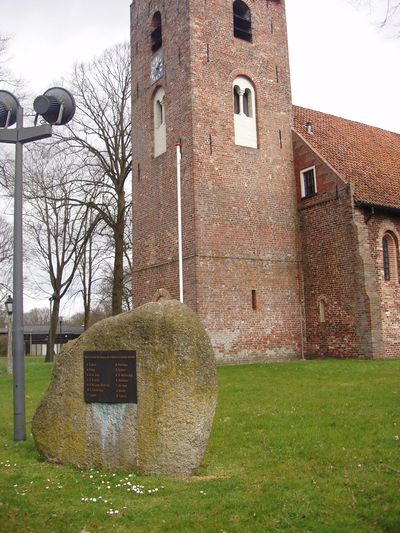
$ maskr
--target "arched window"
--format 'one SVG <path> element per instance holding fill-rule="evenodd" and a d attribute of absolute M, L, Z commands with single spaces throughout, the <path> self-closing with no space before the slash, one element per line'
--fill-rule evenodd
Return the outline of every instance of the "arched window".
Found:
<path fill-rule="evenodd" d="M 391 232 L 386 232 L 382 239 L 382 249 L 383 263 L 384 281 L 398 281 L 398 242 L 396 236 Z"/>
<path fill-rule="evenodd" d="M 389 252 L 389 248 L 388 237 L 386 234 L 383 238 L 382 242 L 383 258 L 384 274 L 384 278 L 386 281 L 390 280 L 390 267 Z"/>
<path fill-rule="evenodd" d="M 253 85 L 249 79 L 239 76 L 233 81 L 233 100 L 234 122 L 235 144 L 248 147 L 257 148 L 257 134 L 256 113 L 255 90 Z"/>
<path fill-rule="evenodd" d="M 153 99 L 154 130 L 154 157 L 157 157 L 166 151 L 166 133 L 165 110 L 165 93 L 163 88 L 159 87 L 155 93 Z"/>
<path fill-rule="evenodd" d="M 162 33 L 161 14 L 158 10 L 153 16 L 152 20 L 151 31 L 151 48 L 152 52 L 155 52 L 162 47 Z"/>
<path fill-rule="evenodd" d="M 234 36 L 241 39 L 251 42 L 252 40 L 251 17 L 251 12 L 248 6 L 241 0 L 235 0 L 233 3 L 233 16 Z"/>

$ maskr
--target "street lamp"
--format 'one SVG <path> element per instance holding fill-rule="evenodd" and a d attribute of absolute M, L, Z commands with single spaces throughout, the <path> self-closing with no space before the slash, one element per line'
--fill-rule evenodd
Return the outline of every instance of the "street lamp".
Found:
<path fill-rule="evenodd" d="M 5 300 L 5 305 L 8 316 L 12 316 L 13 312 L 13 300 L 11 296 L 9 295 L 6 301 Z"/>
<path fill-rule="evenodd" d="M 8 336 L 7 357 L 7 374 L 12 376 L 13 372 L 13 368 L 12 345 L 12 324 L 13 304 L 13 300 L 10 294 L 4 303 L 6 308 L 8 324 L 8 333 L 7 338 Z"/>
<path fill-rule="evenodd" d="M 23 127 L 23 109 L 17 98 L 8 91 L 0 90 L 0 143 L 15 144 L 14 214 L 14 237 L 13 246 L 14 250 L 13 269 L 13 326 L 12 330 L 13 342 L 14 408 L 14 441 L 26 440 L 25 414 L 24 351 L 23 310 L 23 246 L 22 213 L 23 184 L 22 175 L 23 153 L 23 144 L 47 138 L 52 137 L 52 125 L 64 125 L 72 119 L 76 108 L 73 96 L 63 88 L 53 87 L 34 100 L 34 109 L 36 113 L 35 125 L 31 127 Z M 36 126 L 39 114 L 47 123 Z M 16 128 L 9 128 L 15 124 Z"/>

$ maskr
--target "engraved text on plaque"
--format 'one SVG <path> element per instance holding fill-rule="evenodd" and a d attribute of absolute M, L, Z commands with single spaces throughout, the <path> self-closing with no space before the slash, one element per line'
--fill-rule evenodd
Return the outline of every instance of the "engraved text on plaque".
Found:
<path fill-rule="evenodd" d="M 86 403 L 137 403 L 136 351 L 119 350 L 121 351 L 84 351 L 84 398 Z"/>

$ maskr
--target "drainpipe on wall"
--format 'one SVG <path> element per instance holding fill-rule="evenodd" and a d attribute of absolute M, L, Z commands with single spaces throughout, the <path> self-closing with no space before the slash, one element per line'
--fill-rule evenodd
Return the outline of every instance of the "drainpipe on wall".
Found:
<path fill-rule="evenodd" d="M 183 252 L 182 247 L 182 224 L 181 201 L 181 170 L 180 166 L 181 162 L 181 144 L 176 142 L 176 151 L 177 173 L 177 196 L 178 218 L 178 253 L 179 275 L 179 299 L 182 304 L 183 302 L 183 260 L 182 256 Z"/>

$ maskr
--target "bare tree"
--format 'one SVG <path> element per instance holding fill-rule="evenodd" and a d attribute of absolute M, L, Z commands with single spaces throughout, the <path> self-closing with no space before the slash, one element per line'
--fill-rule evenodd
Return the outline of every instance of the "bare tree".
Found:
<path fill-rule="evenodd" d="M 24 325 L 36 325 L 47 326 L 50 320 L 50 316 L 49 309 L 45 307 L 39 308 L 34 308 L 29 311 L 24 313 Z"/>
<path fill-rule="evenodd" d="M 90 326 L 99 321 L 110 315 L 105 312 L 105 310 L 99 307 L 95 307 L 91 309 L 90 317 L 88 325 Z M 70 326 L 80 326 L 83 324 L 84 316 L 83 312 L 79 312 L 64 320 L 64 324 Z"/>
<path fill-rule="evenodd" d="M 10 39 L 6 34 L 0 33 L 0 83 L 5 85 L 5 88 L 9 88 L 17 86 L 21 83 L 11 72 L 8 66 L 9 60 L 7 53 L 7 51 Z"/>
<path fill-rule="evenodd" d="M 111 297 L 112 291 L 111 291 L 113 280 L 111 265 L 106 265 L 103 271 L 102 281 L 97 290 L 96 298 L 97 304 L 96 308 L 101 308 L 108 316 L 111 312 L 111 303 L 112 305 Z M 132 307 L 132 269 L 127 265 L 125 265 L 123 273 L 123 282 L 122 305 L 122 311 L 129 311 Z"/>
<path fill-rule="evenodd" d="M 384 16 L 381 21 L 381 25 L 393 24 L 398 29 L 400 25 L 400 1 L 396 0 L 386 0 L 386 4 L 385 9 Z"/>
<path fill-rule="evenodd" d="M 60 137 L 79 158 L 81 167 L 85 167 L 88 171 L 87 178 L 81 180 L 82 190 L 91 191 L 91 201 L 90 206 L 110 229 L 113 243 L 112 292 L 112 314 L 119 314 L 122 309 L 124 274 L 124 235 L 127 213 L 130 208 L 130 196 L 126 190 L 131 169 L 131 126 L 130 47 L 127 42 L 107 50 L 98 58 L 87 64 L 80 64 L 75 67 L 70 86 L 77 103 L 77 112 L 74 119 L 65 129 Z"/>
<path fill-rule="evenodd" d="M 7 48 L 8 40 L 7 36 L 0 34 L 0 82 L 4 82 L 6 78 L 5 70 L 5 66 L 4 66 L 6 61 L 5 56 Z"/>
<path fill-rule="evenodd" d="M 7 294 L 11 294 L 12 276 L 13 241 L 12 236 L 12 227 L 4 218 L 0 216 L 0 313 L 1 319 L 6 318 L 7 328 L 7 374 L 12 376 L 13 369 L 11 344 L 12 346 L 12 318 L 5 312 L 5 301 Z"/>
<path fill-rule="evenodd" d="M 101 284 L 102 271 L 107 260 L 107 248 L 106 241 L 102 232 L 102 225 L 99 224 L 90 235 L 85 248 L 77 273 L 80 281 L 81 287 L 80 291 L 82 296 L 84 311 L 82 321 L 85 331 L 91 323 L 91 317 L 93 305 L 97 288 Z M 85 221 L 86 227 L 86 231 L 92 226 L 94 214 L 96 213 L 92 212 L 89 218 Z"/>
<path fill-rule="evenodd" d="M 389 29 L 395 37 L 400 37 L 400 0 L 351 0 L 352 3 L 358 7 L 366 8 L 370 11 L 370 15 L 378 26 L 379 27 Z"/>
<path fill-rule="evenodd" d="M 28 232 L 30 236 L 30 251 L 36 266 L 46 272 L 52 289 L 51 303 L 52 303 L 46 359 L 46 363 L 53 360 L 55 339 L 60 309 L 60 301 L 70 288 L 73 282 L 90 234 L 99 220 L 94 216 L 88 226 L 86 221 L 90 219 L 91 210 L 83 200 L 81 204 L 71 205 L 70 198 L 76 196 L 76 175 L 71 175 L 72 164 L 64 153 L 60 152 L 56 155 L 49 149 L 49 145 L 35 147 L 34 154 L 25 172 L 26 180 L 26 197 L 28 208 L 25 218 Z"/>
<path fill-rule="evenodd" d="M 12 271 L 13 246 L 12 231 L 12 226 L 4 218 L 0 216 L 0 301 L 3 302 L 7 294 L 10 290 L 11 285 Z"/>

